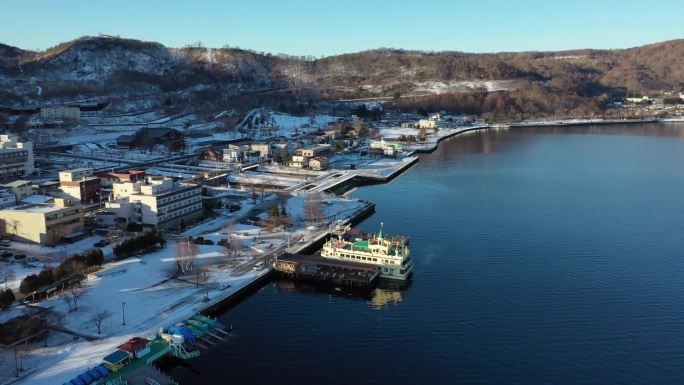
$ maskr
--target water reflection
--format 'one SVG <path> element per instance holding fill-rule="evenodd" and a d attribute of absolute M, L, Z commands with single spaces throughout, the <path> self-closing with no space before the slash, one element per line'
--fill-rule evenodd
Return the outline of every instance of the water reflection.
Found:
<path fill-rule="evenodd" d="M 384 289 L 376 288 L 373 292 L 370 301 L 371 307 L 376 310 L 383 310 L 387 309 L 390 305 L 397 306 L 403 301 L 404 297 L 404 291 L 398 290 Z"/>
<path fill-rule="evenodd" d="M 396 307 L 403 301 L 407 291 L 411 283 L 401 283 L 382 280 L 375 288 L 368 290 L 351 289 L 346 287 L 320 285 L 302 282 L 298 282 L 287 278 L 279 278 L 274 283 L 276 290 L 279 294 L 289 294 L 296 293 L 316 295 L 322 294 L 354 300 L 365 300 L 373 310 L 385 310 L 392 306 Z"/>

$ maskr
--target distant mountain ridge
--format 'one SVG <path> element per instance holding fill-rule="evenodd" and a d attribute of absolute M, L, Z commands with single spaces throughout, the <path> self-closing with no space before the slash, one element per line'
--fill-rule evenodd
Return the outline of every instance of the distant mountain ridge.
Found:
<path fill-rule="evenodd" d="M 22 87 L 23 83 L 40 85 L 46 92 L 45 98 L 70 95 L 91 96 L 97 94 L 139 92 L 168 92 L 211 88 L 226 92 L 238 92 L 249 89 L 286 87 L 313 88 L 321 97 L 372 97 L 484 90 L 490 91 L 512 89 L 538 83 L 549 85 L 561 91 L 584 96 L 594 96 L 614 90 L 636 93 L 682 90 L 684 86 L 684 39 L 619 50 L 598 50 L 588 49 L 554 52 L 524 52 L 480 54 L 457 52 L 426 52 L 395 49 L 379 49 L 326 57 L 315 60 L 297 57 L 279 56 L 232 48 L 209 49 L 202 47 L 169 48 L 159 43 L 105 36 L 85 36 L 59 45 L 42 52 L 34 52 L 0 44 L 0 72 L 9 88 L 0 94 L 13 100 L 30 95 L 30 88 Z"/>

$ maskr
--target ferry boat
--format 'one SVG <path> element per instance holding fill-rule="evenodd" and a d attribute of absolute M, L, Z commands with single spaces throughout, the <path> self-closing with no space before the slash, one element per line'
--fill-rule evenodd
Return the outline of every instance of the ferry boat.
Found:
<path fill-rule="evenodd" d="M 388 237 L 384 235 L 382 222 L 379 234 L 367 235 L 357 231 L 352 231 L 347 227 L 333 232 L 333 236 L 322 246 L 321 256 L 326 258 L 370 264 L 378 266 L 381 278 L 400 280 L 406 280 L 413 274 L 413 262 L 408 245 L 409 240 L 405 237 Z"/>

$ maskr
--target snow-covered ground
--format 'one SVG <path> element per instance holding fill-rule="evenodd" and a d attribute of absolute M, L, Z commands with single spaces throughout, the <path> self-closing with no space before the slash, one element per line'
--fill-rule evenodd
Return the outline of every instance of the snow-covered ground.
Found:
<path fill-rule="evenodd" d="M 294 185 L 308 178 L 305 176 L 285 175 L 281 174 L 267 173 L 248 171 L 240 174 L 233 174 L 229 175 L 229 179 L 231 182 L 243 184 L 262 184 L 274 186 L 287 187 Z"/>
<path fill-rule="evenodd" d="M 59 296 L 42 302 L 40 306 L 64 315 L 63 327 L 97 340 L 89 342 L 76 342 L 57 348 L 53 347 L 32 349 L 24 360 L 24 366 L 39 368 L 23 382 L 27 384 L 56 384 L 65 382 L 87 368 L 98 364 L 103 356 L 111 352 L 121 343 L 134 336 L 153 337 L 160 327 L 167 327 L 188 318 L 206 305 L 203 300 L 208 291 L 210 299 L 228 294 L 253 281 L 259 272 L 251 270 L 237 274 L 222 245 L 200 245 L 195 269 L 203 265 L 208 266 L 208 277 L 197 289 L 193 280 L 188 281 L 169 278 L 175 269 L 174 254 L 176 241 L 171 241 L 165 248 L 153 253 L 106 264 L 102 270 L 88 276 L 83 289 L 84 294 L 79 301 L 79 310 L 69 313 L 68 306 Z M 253 241 L 258 237 L 259 228 L 245 225 L 235 225 L 236 235 L 245 246 L 263 252 L 260 248 L 272 248 L 282 244 L 283 240 L 257 244 Z M 102 334 L 98 336 L 96 325 L 90 320 L 96 312 L 105 310 L 112 315 L 102 324 Z M 218 241 L 222 236 L 219 232 L 205 234 L 205 238 Z M 230 287 L 221 291 L 219 287 L 219 281 L 229 282 Z M 126 324 L 123 325 L 124 311 Z"/>
<path fill-rule="evenodd" d="M 420 130 L 415 128 L 393 127 L 388 128 L 382 128 L 379 132 L 380 136 L 385 139 L 398 139 L 401 135 L 408 136 L 419 136 Z"/>
<path fill-rule="evenodd" d="M 285 136 L 291 136 L 295 133 L 313 132 L 326 127 L 337 119 L 336 117 L 328 115 L 298 116 L 295 116 L 279 113 L 272 113 L 270 116 L 270 120 L 275 128 L 277 128 L 279 134 Z"/>
<path fill-rule="evenodd" d="M 362 203 L 354 200 L 332 195 L 321 195 L 322 209 L 326 221 L 332 221 L 343 220 L 351 215 L 356 211 L 364 207 Z M 304 210 L 305 203 L 308 198 L 309 194 L 302 194 L 292 196 L 287 200 L 286 207 L 288 214 L 292 219 L 295 225 L 304 226 L 307 219 Z"/>
<path fill-rule="evenodd" d="M 485 89 L 489 92 L 507 90 L 513 90 L 528 82 L 524 80 L 514 79 L 504 79 L 502 80 L 479 80 L 457 81 L 449 82 L 431 81 L 415 83 L 416 87 L 414 91 L 423 92 L 427 92 L 437 94 L 462 91 L 470 91 L 481 88 Z"/>
<path fill-rule="evenodd" d="M 11 245 L 4 249 L 14 254 L 24 253 L 27 257 L 17 260 L 12 257 L 0 260 L 0 271 L 7 269 L 11 269 L 14 274 L 13 279 L 7 281 L 7 285 L 13 290 L 18 290 L 20 283 L 27 275 L 39 273 L 45 266 L 56 266 L 66 257 L 91 249 L 96 242 L 100 241 L 103 238 L 99 236 L 92 236 L 69 245 L 54 247 L 43 246 L 19 242 L 11 242 Z M 108 246 L 102 249 L 105 256 L 110 255 L 113 250 Z"/>
<path fill-rule="evenodd" d="M 68 153 L 105 159 L 111 159 L 116 160 L 121 159 L 133 161 L 147 161 L 164 158 L 166 155 L 166 149 L 162 146 L 157 146 L 153 149 L 149 150 L 133 149 L 117 149 L 109 146 L 110 143 L 100 143 L 87 142 L 74 146 Z"/>
<path fill-rule="evenodd" d="M 157 120 L 163 117 L 158 112 L 153 111 L 135 114 L 124 114 L 110 115 L 94 112 L 96 113 L 83 114 L 80 119 L 90 125 L 109 125 L 132 124 L 145 124 L 152 121 Z"/>

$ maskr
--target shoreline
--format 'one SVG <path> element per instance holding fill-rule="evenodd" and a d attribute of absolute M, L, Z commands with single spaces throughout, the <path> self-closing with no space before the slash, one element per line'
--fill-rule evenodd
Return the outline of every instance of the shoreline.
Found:
<path fill-rule="evenodd" d="M 600 125 L 633 124 L 667 123 L 675 123 L 684 122 L 684 118 L 650 118 L 648 119 L 603 119 L 581 120 L 559 120 L 535 121 L 516 123 L 511 123 L 507 124 L 503 123 L 497 124 L 491 124 L 490 127 L 495 128 L 513 128 L 536 127 L 552 127 L 577 126 Z"/>

